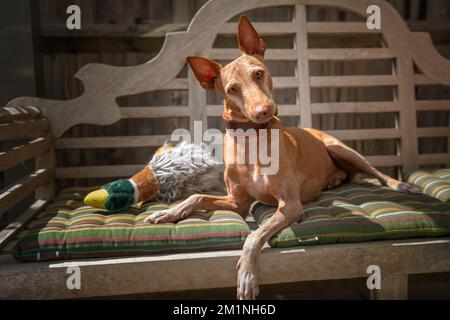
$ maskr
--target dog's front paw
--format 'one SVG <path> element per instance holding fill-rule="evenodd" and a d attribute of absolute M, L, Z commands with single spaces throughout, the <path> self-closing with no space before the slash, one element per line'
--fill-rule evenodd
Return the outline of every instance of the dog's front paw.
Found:
<path fill-rule="evenodd" d="M 404 193 L 415 194 L 420 194 L 422 193 L 422 189 L 418 186 L 414 184 L 403 182 L 401 182 L 397 187 L 397 191 Z"/>
<path fill-rule="evenodd" d="M 145 222 L 150 223 L 156 224 L 161 223 L 168 223 L 173 222 L 180 219 L 180 214 L 178 214 L 176 210 L 171 209 L 167 209 L 165 210 L 157 211 L 152 213 L 146 218 L 144 220 Z"/>
<path fill-rule="evenodd" d="M 242 300 L 255 300 L 259 293 L 259 287 L 256 272 L 251 268 L 247 268 L 242 266 L 238 263 L 237 287 L 237 299 Z"/>

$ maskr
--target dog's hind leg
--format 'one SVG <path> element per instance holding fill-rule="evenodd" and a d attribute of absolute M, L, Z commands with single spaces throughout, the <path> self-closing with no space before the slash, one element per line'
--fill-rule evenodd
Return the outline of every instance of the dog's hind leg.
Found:
<path fill-rule="evenodd" d="M 421 189 L 417 185 L 399 181 L 382 173 L 373 167 L 364 157 L 354 150 L 348 147 L 338 140 L 337 140 L 332 143 L 327 144 L 327 149 L 330 155 L 338 167 L 345 171 L 351 176 L 353 176 L 358 173 L 362 173 L 367 174 L 376 178 L 383 184 L 394 190 L 405 193 L 412 193 L 414 194 L 421 193 Z"/>

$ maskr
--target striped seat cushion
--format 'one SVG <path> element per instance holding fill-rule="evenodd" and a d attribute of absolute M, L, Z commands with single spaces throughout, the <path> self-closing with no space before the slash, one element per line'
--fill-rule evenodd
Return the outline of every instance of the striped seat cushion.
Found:
<path fill-rule="evenodd" d="M 149 212 L 168 208 L 168 205 L 160 203 L 145 203 L 139 208 L 131 208 L 125 212 L 114 214 L 108 214 L 105 210 L 93 208 L 83 205 L 83 197 L 93 189 L 78 191 L 72 189 L 61 193 L 54 203 L 50 204 L 33 227 L 23 238 L 19 240 L 12 253 L 15 258 L 20 261 L 29 261 L 135 255 L 179 251 L 240 248 L 250 231 L 245 221 L 237 214 L 230 211 L 196 212 L 187 219 L 179 222 L 154 225 L 142 222 Z"/>
<path fill-rule="evenodd" d="M 412 173 L 408 176 L 408 182 L 410 182 L 420 186 L 425 194 L 436 198 L 446 203 L 450 203 L 450 169 L 442 169 L 432 172 L 423 170 L 419 170 Z"/>
<path fill-rule="evenodd" d="M 294 223 L 274 236 L 268 243 L 273 247 L 285 247 L 314 244 L 357 242 L 386 239 L 400 239 L 405 238 L 442 236 L 450 234 L 450 205 L 423 194 L 419 195 L 412 195 L 396 192 L 386 187 L 382 187 L 372 184 L 367 183 L 363 184 L 348 184 L 331 191 L 323 191 L 318 201 L 304 205 L 306 219 L 301 222 Z M 255 202 L 251 209 L 257 223 L 264 224 L 275 212 L 276 208 Z"/>

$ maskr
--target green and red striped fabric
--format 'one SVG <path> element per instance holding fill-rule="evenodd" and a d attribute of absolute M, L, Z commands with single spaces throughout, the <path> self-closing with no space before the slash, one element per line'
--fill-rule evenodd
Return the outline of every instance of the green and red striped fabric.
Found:
<path fill-rule="evenodd" d="M 149 212 L 168 208 L 168 205 L 159 203 L 143 203 L 140 208 L 132 207 L 126 211 L 115 214 L 108 214 L 106 210 L 92 208 L 83 204 L 84 197 L 91 189 L 85 189 L 79 192 L 73 189 L 63 192 L 46 210 L 35 225 L 23 238 L 19 240 L 12 253 L 15 258 L 20 261 L 36 261 L 62 259 L 108 257 L 150 254 L 168 252 L 190 251 L 214 249 L 215 250 L 237 248 L 241 247 L 250 230 L 245 221 L 237 214 L 230 211 L 196 212 L 186 219 L 180 222 L 155 225 L 142 222 Z"/>
<path fill-rule="evenodd" d="M 387 188 L 367 183 L 365 184 L 348 184 L 331 191 L 323 191 L 318 201 L 304 205 L 306 219 L 302 221 L 294 223 L 274 236 L 268 243 L 273 247 L 290 247 L 300 245 L 357 242 L 376 240 L 409 238 L 418 237 L 430 237 L 450 235 L 450 205 L 424 194 L 418 195 L 403 194 Z M 259 203 L 255 203 L 251 209 L 257 223 L 264 224 L 275 213 L 276 208 Z"/>
<path fill-rule="evenodd" d="M 442 169 L 431 172 L 423 170 L 418 170 L 412 173 L 408 177 L 408 182 L 413 183 L 421 187 L 424 193 L 428 195 L 438 199 L 443 202 L 448 203 L 450 202 L 450 169 Z"/>

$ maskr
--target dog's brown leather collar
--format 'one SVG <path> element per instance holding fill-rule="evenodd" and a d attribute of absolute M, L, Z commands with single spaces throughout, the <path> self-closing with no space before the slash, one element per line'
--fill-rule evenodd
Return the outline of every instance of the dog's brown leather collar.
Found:
<path fill-rule="evenodd" d="M 257 131 L 261 129 L 265 129 L 270 130 L 274 121 L 273 122 L 273 117 L 272 119 L 264 123 L 259 124 L 250 121 L 248 122 L 237 122 L 225 121 L 225 126 L 227 130 L 232 130 L 241 129 L 245 131 L 249 129 L 253 129 Z"/>

